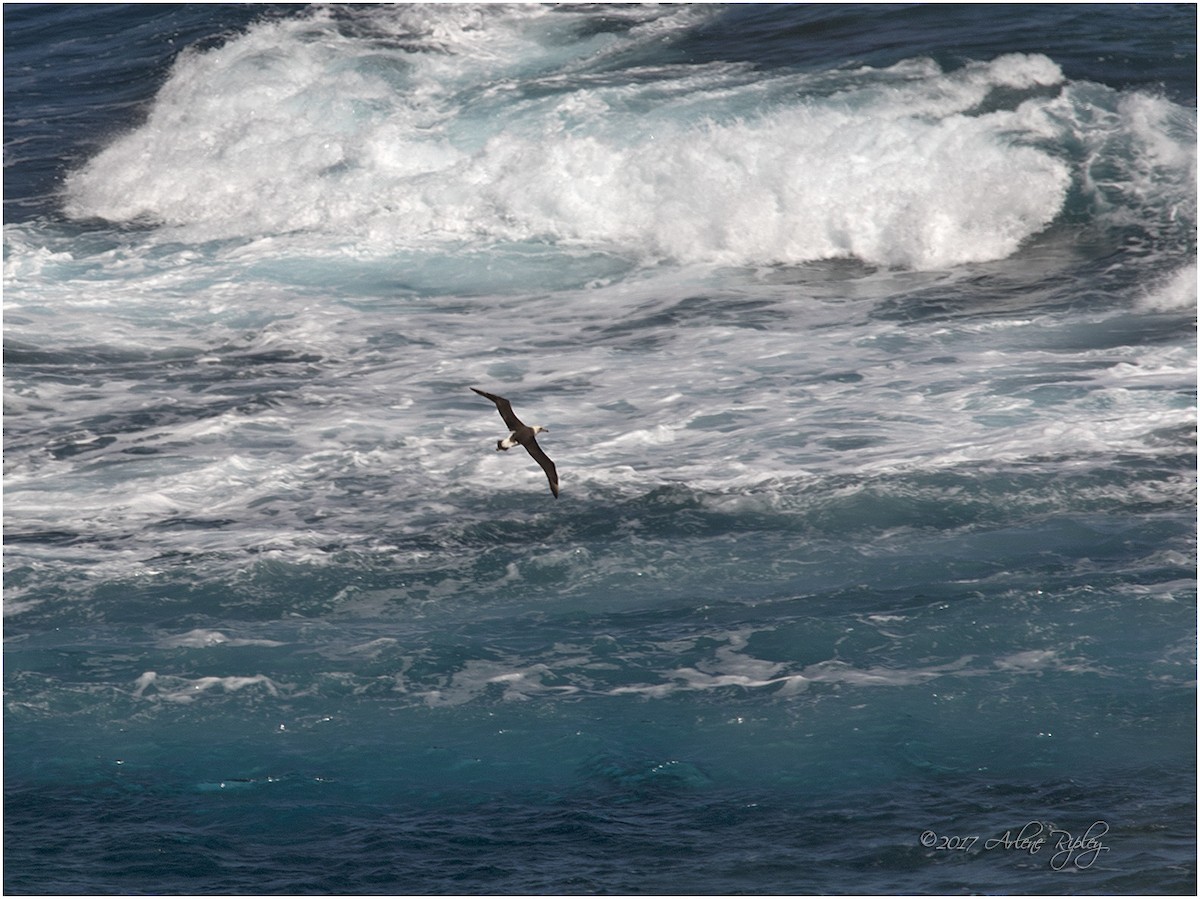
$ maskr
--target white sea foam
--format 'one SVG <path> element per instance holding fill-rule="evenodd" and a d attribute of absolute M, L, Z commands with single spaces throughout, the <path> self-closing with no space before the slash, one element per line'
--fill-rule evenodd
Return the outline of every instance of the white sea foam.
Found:
<path fill-rule="evenodd" d="M 946 74 L 926 59 L 836 77 L 781 75 L 746 80 L 744 66 L 663 67 L 642 86 L 597 84 L 578 64 L 594 65 L 603 48 L 582 41 L 568 61 L 525 12 L 460 18 L 456 12 L 422 14 L 456 23 L 450 29 L 378 12 L 373 26 L 407 36 L 407 46 L 391 50 L 346 36 L 326 17 L 262 23 L 222 47 L 181 55 L 143 125 L 118 140 L 67 179 L 68 208 L 75 216 L 161 223 L 175 239 L 258 238 L 309 232 L 338 247 L 373 253 L 475 241 L 546 241 L 644 257 L 731 264 L 794 262 L 851 255 L 876 264 L 930 269 L 1008 256 L 1058 215 L 1071 177 L 1067 165 L 1022 137 L 1026 112 L 997 110 L 979 116 L 972 111 L 996 88 L 1044 89 L 1061 83 L 1061 71 L 1046 57 L 1011 55 Z M 534 102 L 513 96 L 512 81 L 538 65 L 560 67 L 547 98 Z M 658 28 L 681 27 L 682 15 L 655 17 Z M 646 36 L 635 29 L 625 40 L 635 43 Z"/>
<path fill-rule="evenodd" d="M 69 380 L 35 374 L 6 383 L 6 405 L 20 417 L 6 445 L 6 513 L 26 529 L 133 542 L 89 565 L 96 575 L 126 565 L 153 575 L 160 553 L 216 553 L 327 564 L 339 546 L 365 545 L 419 559 L 398 537 L 439 532 L 477 500 L 509 513 L 517 496 L 537 515 L 602 498 L 638 498 L 675 484 L 707 512 L 746 516 L 846 500 L 894 473 L 1178 452 L 1162 435 L 1194 425 L 1192 345 L 1112 341 L 1128 310 L 1181 310 L 1195 304 L 1195 265 L 1175 265 L 1132 289 L 1127 309 L 1096 308 L 1086 319 L 1029 301 L 1019 314 L 981 314 L 1043 282 L 1000 266 L 930 272 L 872 271 L 854 262 L 713 270 L 712 261 L 775 262 L 842 254 L 917 268 L 1009 254 L 1056 213 L 1067 176 L 1102 212 L 1154 227 L 1193 215 L 1179 180 L 1194 167 L 1186 116 L 1166 101 L 1068 81 L 1047 57 L 1013 54 L 947 71 L 922 58 L 879 69 L 762 73 L 742 65 L 664 66 L 615 78 L 595 61 L 645 35 L 610 34 L 585 43 L 545 40 L 543 12 L 423 10 L 405 26 L 401 50 L 332 28 L 326 15 L 259 25 L 220 48 L 181 55 L 144 123 L 72 176 L 67 199 L 79 215 L 153 216 L 169 225 L 85 241 L 39 225 L 7 226 L 5 314 L 15 341 L 72 358 Z M 543 445 L 560 466 L 564 497 L 554 505 L 539 469 L 525 454 L 492 452 L 503 425 L 471 383 L 511 396 L 523 416 L 551 427 Z M 509 579 L 619 570 L 618 562 L 569 551 L 508 567 Z M 613 268 L 615 252 L 644 262 L 668 252 L 695 264 Z M 924 319 L 926 296 L 960 299 L 961 313 Z M 353 149 L 331 167 L 309 140 Z M 638 573 L 670 580 L 674 568 L 637 558 Z M 398 39 L 385 11 L 367 11 L 365 22 Z M 1169 501 L 1179 485 L 1154 481 L 1146 501 Z M 1063 255 L 1047 252 L 1047 283 L 1061 282 Z M 74 548 L 29 546 L 12 552 L 73 556 Z M 670 30 L 682 20 L 646 13 L 644 25 Z M 562 289 L 559 270 L 578 265 L 578 279 Z M 425 584 L 386 594 L 430 598 Z M 220 233 L 229 243 L 188 243 Z"/>
<path fill-rule="evenodd" d="M 283 642 L 267 639 L 229 637 L 224 632 L 208 629 L 194 629 L 187 633 L 163 638 L 158 645 L 168 648 L 208 648 L 216 646 L 241 647 L 250 646 L 273 647 L 283 646 Z"/>
<path fill-rule="evenodd" d="M 701 668 L 684 666 L 665 673 L 662 681 L 621 686 L 607 691 L 612 695 L 634 694 L 657 700 L 681 692 L 704 691 L 734 687 L 753 690 L 770 688 L 779 699 L 786 699 L 804 691 L 814 684 L 850 688 L 907 687 L 950 676 L 978 676 L 983 669 L 971 666 L 972 659 L 965 657 L 942 664 L 919 667 L 860 666 L 835 658 L 805 666 L 799 671 L 787 671 L 785 664 L 757 659 L 743 652 L 736 638 L 714 653 L 714 657 Z M 1018 656 L 1013 664 L 1007 666 L 999 659 L 996 665 L 1020 669 L 1025 673 L 1042 667 L 1040 656 L 1035 659 Z"/>
<path fill-rule="evenodd" d="M 248 688 L 260 687 L 271 697 L 278 697 L 284 687 L 265 675 L 243 676 L 208 676 L 192 678 L 160 674 L 154 671 L 147 671 L 138 677 L 134 685 L 133 698 L 160 701 L 181 704 L 188 704 L 204 697 L 215 689 L 225 693 L 235 693 Z"/>
<path fill-rule="evenodd" d="M 1195 264 L 1178 269 L 1168 277 L 1149 287 L 1145 293 L 1138 300 L 1138 305 L 1142 308 L 1153 310 L 1171 310 L 1192 308 L 1197 305 L 1198 280 L 1197 269 Z"/>

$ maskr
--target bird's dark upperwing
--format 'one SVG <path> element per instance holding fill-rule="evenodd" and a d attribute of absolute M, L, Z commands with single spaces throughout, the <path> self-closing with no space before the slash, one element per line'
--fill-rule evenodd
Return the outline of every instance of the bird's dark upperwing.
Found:
<path fill-rule="evenodd" d="M 502 397 L 485 392 L 473 387 L 471 389 L 478 394 L 492 401 L 496 406 L 502 418 L 509 429 L 514 431 L 526 427 L 515 414 L 509 401 Z"/>
<path fill-rule="evenodd" d="M 532 435 L 523 444 L 531 456 L 536 460 L 546 473 L 552 493 L 557 498 L 559 494 L 558 478 L 555 463 L 544 453 Z"/>

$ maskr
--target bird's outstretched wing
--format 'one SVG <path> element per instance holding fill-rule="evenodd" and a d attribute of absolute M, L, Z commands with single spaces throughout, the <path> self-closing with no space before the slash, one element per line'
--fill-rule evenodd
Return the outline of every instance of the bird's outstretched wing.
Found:
<path fill-rule="evenodd" d="M 515 414 L 509 401 L 502 397 L 482 391 L 473 387 L 471 389 L 478 394 L 492 401 L 496 406 L 503 420 L 510 430 L 514 431 L 526 427 Z"/>
<path fill-rule="evenodd" d="M 546 473 L 552 493 L 557 498 L 559 494 L 558 478 L 555 464 L 544 452 L 532 436 L 523 444 L 531 456 L 536 460 Z"/>

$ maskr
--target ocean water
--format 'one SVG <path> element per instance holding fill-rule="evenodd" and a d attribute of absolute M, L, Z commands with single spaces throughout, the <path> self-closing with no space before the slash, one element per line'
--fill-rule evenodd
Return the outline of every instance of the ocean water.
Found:
<path fill-rule="evenodd" d="M 109 893 L 905 893 L 1194 894 L 1196 885 L 1196 11 L 1194 6 L 200 6 L 4 5 L 4 890 L 10 894 Z M 495 452 L 505 425 L 473 386 L 508 397 L 559 467 L 560 498 L 524 451 Z"/>

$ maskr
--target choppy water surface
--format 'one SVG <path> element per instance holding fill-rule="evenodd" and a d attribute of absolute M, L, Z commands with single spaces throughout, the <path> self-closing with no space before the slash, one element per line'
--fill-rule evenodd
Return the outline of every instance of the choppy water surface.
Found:
<path fill-rule="evenodd" d="M 1193 893 L 1195 888 L 1195 12 L 1193 7 L 418 7 L 5 7 L 5 890 L 15 893 L 728 893 L 883 892 Z M 493 452 L 504 423 L 470 385 L 509 397 L 560 469 L 560 499 L 523 451 Z"/>

